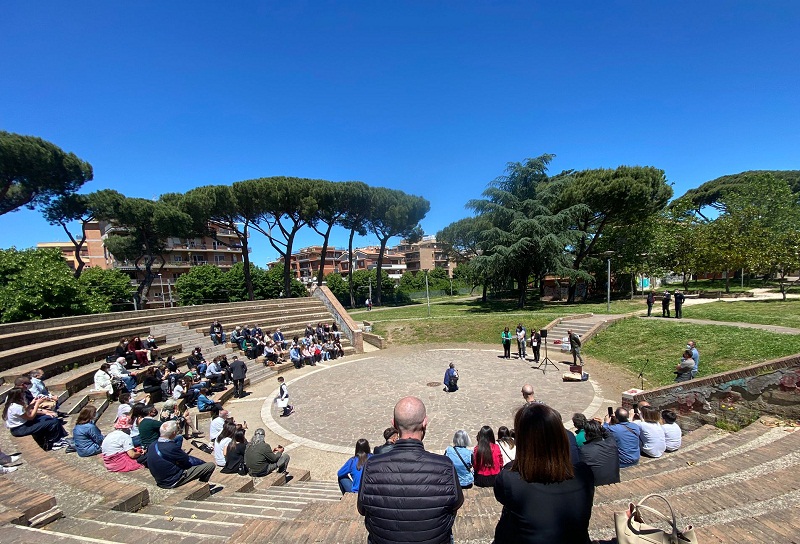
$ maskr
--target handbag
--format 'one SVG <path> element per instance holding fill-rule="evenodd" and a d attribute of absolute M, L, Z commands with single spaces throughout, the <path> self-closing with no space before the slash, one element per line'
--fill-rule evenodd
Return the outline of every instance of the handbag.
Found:
<path fill-rule="evenodd" d="M 278 408 L 284 408 L 288 407 L 288 402 L 289 402 L 288 398 L 276 398 L 275 402 Z"/>
<path fill-rule="evenodd" d="M 693 526 L 689 525 L 682 531 L 678 530 L 674 511 L 666 498 L 657 494 L 649 494 L 636 504 L 630 503 L 627 512 L 615 512 L 614 516 L 615 526 L 618 544 L 697 544 L 697 540 Z M 670 524 L 671 532 L 645 524 L 641 516 L 644 510 L 653 514 Z M 653 508 L 643 505 L 650 498 L 658 498 L 665 502 L 671 515 L 667 516 Z"/>
<path fill-rule="evenodd" d="M 458 451 L 454 446 L 453 450 L 469 473 L 474 473 L 473 467 L 472 463 L 466 463 L 461 456 Z"/>

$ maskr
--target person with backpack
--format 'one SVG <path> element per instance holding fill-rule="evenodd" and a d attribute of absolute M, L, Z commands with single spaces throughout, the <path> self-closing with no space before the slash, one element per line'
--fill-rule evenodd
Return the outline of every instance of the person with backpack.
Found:
<path fill-rule="evenodd" d="M 459 389 L 458 385 L 458 381 L 459 377 L 458 372 L 455 368 L 454 363 L 449 363 L 449 366 L 445 373 L 443 382 L 445 386 L 443 390 L 446 392 L 454 392 Z"/>

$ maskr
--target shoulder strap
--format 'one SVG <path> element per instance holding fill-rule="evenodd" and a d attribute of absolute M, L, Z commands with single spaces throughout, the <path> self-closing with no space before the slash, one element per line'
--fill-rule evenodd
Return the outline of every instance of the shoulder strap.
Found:
<path fill-rule="evenodd" d="M 453 450 L 456 454 L 464 466 L 467 470 L 471 470 L 472 467 L 464 461 L 457 449 L 456 447 L 453 447 Z"/>
<path fill-rule="evenodd" d="M 158 448 L 157 443 L 158 442 L 154 442 L 152 445 L 158 456 L 163 459 L 163 456 Z"/>

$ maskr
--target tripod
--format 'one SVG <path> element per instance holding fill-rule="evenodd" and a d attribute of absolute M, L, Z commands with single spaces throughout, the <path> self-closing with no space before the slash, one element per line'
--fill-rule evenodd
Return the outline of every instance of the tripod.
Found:
<path fill-rule="evenodd" d="M 544 358 L 541 360 L 538 366 L 532 367 L 538 370 L 542 370 L 544 375 L 546 371 L 548 365 L 552 366 L 556 371 L 560 370 L 558 366 L 548 357 L 548 352 L 546 336 L 542 336 L 544 346 L 545 354 Z"/>

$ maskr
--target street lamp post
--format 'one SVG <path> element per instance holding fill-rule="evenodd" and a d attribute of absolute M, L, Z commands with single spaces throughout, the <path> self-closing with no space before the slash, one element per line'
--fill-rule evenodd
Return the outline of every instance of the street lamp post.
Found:
<path fill-rule="evenodd" d="M 611 263 L 611 259 L 612 258 L 608 257 L 607 262 L 607 313 L 610 313 L 610 300 L 611 290 L 610 283 Z"/>
<path fill-rule="evenodd" d="M 166 299 L 164 298 L 163 285 L 163 278 L 161 273 L 158 274 L 158 275 L 160 282 L 160 288 L 162 300 L 162 308 L 166 308 Z"/>
<path fill-rule="evenodd" d="M 423 272 L 425 272 L 425 285 L 426 289 L 427 309 L 427 314 L 429 318 L 431 316 L 430 305 L 429 289 L 428 278 L 428 273 L 427 269 Z"/>

